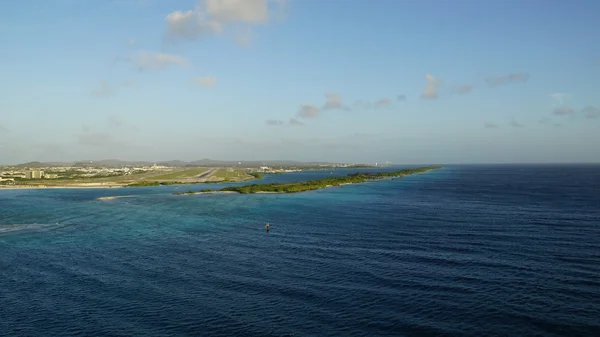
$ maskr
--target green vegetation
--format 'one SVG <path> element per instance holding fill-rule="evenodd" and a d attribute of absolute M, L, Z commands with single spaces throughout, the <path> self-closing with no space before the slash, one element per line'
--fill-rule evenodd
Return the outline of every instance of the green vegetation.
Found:
<path fill-rule="evenodd" d="M 245 194 L 248 193 L 267 192 L 284 193 L 293 193 L 318 189 L 346 184 L 360 183 L 372 180 L 377 180 L 387 178 L 401 177 L 413 174 L 421 173 L 441 168 L 439 167 L 421 167 L 423 168 L 406 169 L 398 171 L 392 172 L 366 173 L 358 173 L 350 174 L 344 177 L 337 177 L 314 180 L 304 182 L 290 183 L 256 184 L 241 186 L 233 186 L 224 188 L 219 191 L 233 191 Z"/>
<path fill-rule="evenodd" d="M 259 172 L 249 172 L 251 173 L 247 173 L 257 179 L 262 179 L 263 177 L 263 173 Z"/>
<path fill-rule="evenodd" d="M 323 188 L 348 184 L 360 183 L 373 180 L 377 180 L 389 178 L 398 178 L 414 174 L 426 172 L 442 168 L 435 165 L 435 167 L 428 167 L 414 168 L 391 172 L 365 173 L 355 173 L 342 177 L 327 178 L 302 182 L 286 183 L 260 184 L 256 184 L 240 186 L 232 186 L 223 188 L 218 191 L 223 192 L 236 192 L 244 194 L 251 193 L 267 192 L 272 193 L 295 193 L 305 191 L 321 189 Z M 191 191 L 189 192 L 180 192 L 176 194 L 192 194 L 196 192 Z M 217 192 L 217 191 L 203 190 L 200 192 Z"/>
<path fill-rule="evenodd" d="M 190 190 L 186 192 L 176 192 L 173 194 L 178 195 L 192 194 L 203 193 L 208 193 L 215 192 L 214 190 L 208 189 L 203 189 L 199 191 L 200 192 Z"/>

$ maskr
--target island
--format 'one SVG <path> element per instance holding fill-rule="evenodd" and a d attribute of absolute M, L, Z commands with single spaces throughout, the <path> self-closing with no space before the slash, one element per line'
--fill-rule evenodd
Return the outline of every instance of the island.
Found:
<path fill-rule="evenodd" d="M 293 193 L 314 190 L 343 185 L 361 183 L 375 180 L 399 178 L 410 175 L 432 171 L 442 168 L 441 166 L 427 166 L 429 167 L 410 168 L 397 171 L 387 172 L 380 172 L 372 173 L 368 172 L 360 173 L 354 173 L 341 177 L 336 177 L 313 180 L 302 182 L 283 183 L 261 184 L 254 184 L 239 186 L 231 186 L 216 190 L 204 189 L 200 191 L 176 192 L 175 195 L 216 193 L 239 193 L 243 194 L 258 193 Z"/>

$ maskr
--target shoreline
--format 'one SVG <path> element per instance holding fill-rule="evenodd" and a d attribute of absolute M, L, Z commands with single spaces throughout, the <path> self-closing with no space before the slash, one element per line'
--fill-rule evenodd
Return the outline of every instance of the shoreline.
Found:
<path fill-rule="evenodd" d="M 205 192 L 207 191 L 203 192 L 200 191 L 191 193 L 189 192 L 176 192 L 172 194 L 176 195 L 191 195 L 210 194 L 240 194 L 239 192 L 233 191 L 224 191 L 214 190 L 216 191 Z"/>
<path fill-rule="evenodd" d="M 254 184 L 250 185 L 226 187 L 219 190 L 205 190 L 196 192 L 192 191 L 184 192 L 177 192 L 173 194 L 180 195 L 207 194 L 222 193 L 255 194 L 291 194 L 326 189 L 332 187 L 339 187 L 347 185 L 358 184 L 380 180 L 393 180 L 412 175 L 425 173 L 443 168 L 439 166 L 437 167 L 425 167 L 410 169 L 406 169 L 394 172 L 382 172 L 374 174 L 354 173 L 343 177 L 327 178 L 302 182 L 286 183 L 276 183 L 260 185 Z"/>
<path fill-rule="evenodd" d="M 70 185 L 57 185 L 55 186 L 22 186 L 16 187 L 18 186 L 12 186 L 8 187 L 0 186 L 0 190 L 12 190 L 33 189 L 101 189 L 116 188 L 120 188 L 127 187 L 124 185 L 120 185 L 98 186 L 92 186 Z"/>

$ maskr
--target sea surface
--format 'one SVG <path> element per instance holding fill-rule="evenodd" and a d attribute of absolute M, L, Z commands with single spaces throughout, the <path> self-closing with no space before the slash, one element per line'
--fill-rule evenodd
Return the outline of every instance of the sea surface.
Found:
<path fill-rule="evenodd" d="M 218 195 L 173 195 L 174 191 L 201 190 L 204 185 L 135 188 L 0 190 L 0 336 L 600 336 L 600 165 L 509 165 L 483 166 L 449 166 L 437 171 L 397 179 L 356 184 L 296 194 Z M 307 180 L 356 172 L 341 169 L 266 176 L 260 183 Z M 96 198 L 114 195 L 131 197 L 100 201 Z"/>

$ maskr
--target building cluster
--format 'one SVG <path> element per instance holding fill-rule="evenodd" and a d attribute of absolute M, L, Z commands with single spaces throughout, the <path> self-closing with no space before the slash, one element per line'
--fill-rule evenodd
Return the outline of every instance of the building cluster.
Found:
<path fill-rule="evenodd" d="M 170 170 L 171 167 L 156 165 L 151 166 L 129 167 L 112 168 L 108 167 L 59 167 L 29 168 L 22 169 L 11 167 L 6 167 L 3 171 L 0 167 L 0 182 L 6 182 L 25 179 L 46 179 L 69 178 L 84 178 L 104 176 L 113 176 L 130 175 L 136 173 L 142 173 L 152 171 Z"/>
<path fill-rule="evenodd" d="M 46 174 L 43 170 L 29 170 L 21 171 L 9 170 L 7 171 L 0 172 L 0 181 L 4 182 L 5 181 L 13 181 L 16 179 L 54 179 L 58 178 L 58 174 L 50 173 Z"/>

